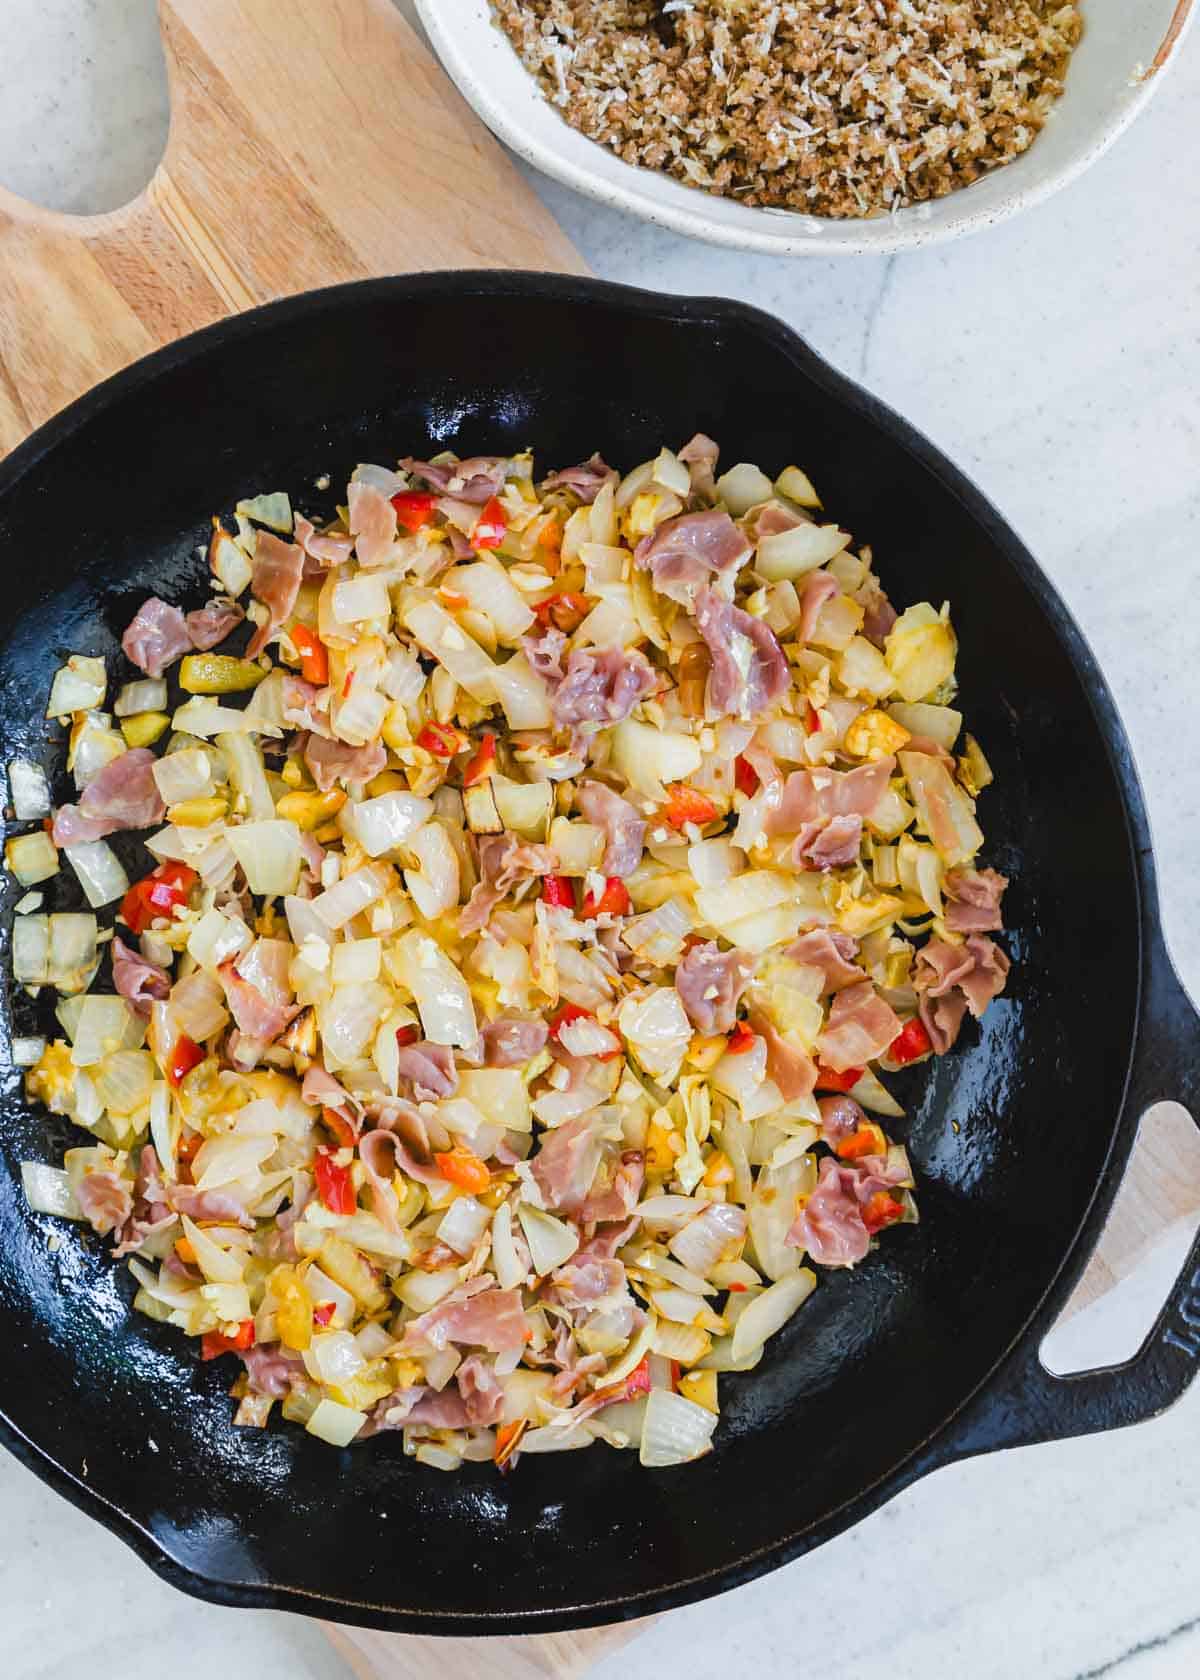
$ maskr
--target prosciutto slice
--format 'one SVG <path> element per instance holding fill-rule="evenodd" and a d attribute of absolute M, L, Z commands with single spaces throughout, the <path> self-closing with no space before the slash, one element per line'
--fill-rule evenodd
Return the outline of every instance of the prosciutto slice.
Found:
<path fill-rule="evenodd" d="M 588 781 L 578 785 L 576 799 L 582 814 L 589 823 L 604 830 L 606 841 L 602 870 L 606 877 L 624 878 L 632 874 L 641 862 L 646 824 L 632 803 L 599 782 Z"/>
<path fill-rule="evenodd" d="M 304 552 L 306 557 L 314 562 L 313 570 L 318 573 L 332 566 L 343 564 L 349 560 L 354 549 L 354 537 L 333 537 L 317 534 L 314 525 L 303 515 L 297 513 L 294 517 L 294 538 Z"/>
<path fill-rule="evenodd" d="M 614 1165 L 603 1162 L 588 1194 L 578 1208 L 576 1216 L 582 1226 L 628 1220 L 640 1196 L 645 1176 L 644 1157 L 640 1151 L 624 1151 Z"/>
<path fill-rule="evenodd" d="M 133 1212 L 133 1198 L 127 1185 L 114 1171 L 105 1169 L 87 1173 L 76 1190 L 76 1199 L 83 1215 L 98 1234 L 106 1235 L 126 1225 Z"/>
<path fill-rule="evenodd" d="M 66 805 L 56 811 L 52 829 L 52 839 L 59 847 L 95 841 L 116 832 L 150 827 L 162 821 L 166 808 L 153 776 L 156 757 L 149 748 L 135 748 L 126 752 L 103 767 L 82 793 L 78 806 Z"/>
<path fill-rule="evenodd" d="M 903 1024 L 868 979 L 838 992 L 834 999 L 824 1031 L 817 1040 L 816 1049 L 821 1062 L 835 1072 L 862 1066 L 884 1054 L 901 1030 Z"/>
<path fill-rule="evenodd" d="M 545 647 L 551 636 L 560 637 L 562 632 L 549 632 L 545 637 L 525 639 L 527 656 L 531 645 L 543 644 L 530 663 L 551 689 L 551 709 L 556 726 L 564 730 L 584 723 L 615 724 L 627 718 L 638 701 L 658 688 L 658 677 L 647 659 L 640 651 L 617 648 L 572 649 L 564 671 L 558 663 L 558 644 Z"/>
<path fill-rule="evenodd" d="M 869 575 L 853 598 L 866 609 L 862 630 L 865 638 L 882 650 L 887 637 L 895 625 L 898 616 L 877 579 Z"/>
<path fill-rule="evenodd" d="M 349 485 L 347 491 L 350 530 L 355 539 L 355 552 L 361 565 L 368 568 L 385 565 L 390 561 L 397 532 L 397 513 L 390 500 L 375 485 L 355 479 Z"/>
<path fill-rule="evenodd" d="M 734 1026 L 738 1002 L 754 971 L 754 957 L 737 949 L 722 952 L 714 940 L 691 945 L 675 968 L 675 986 L 688 1018 L 697 1031 L 707 1035 L 728 1033 Z"/>
<path fill-rule="evenodd" d="M 895 758 L 889 755 L 846 772 L 823 768 L 797 770 L 787 776 L 780 801 L 766 816 L 767 835 L 800 833 L 806 825 L 840 816 L 856 815 L 861 819 L 868 819 L 887 789 L 888 782 L 895 769 Z"/>
<path fill-rule="evenodd" d="M 749 1017 L 749 1024 L 764 1041 L 767 1049 L 767 1076 L 776 1085 L 785 1101 L 789 1102 L 808 1097 L 816 1087 L 817 1069 L 811 1057 L 800 1045 L 788 1042 L 765 1016 L 752 1010 Z"/>
<path fill-rule="evenodd" d="M 582 1207 L 588 1196 L 601 1160 L 602 1148 L 591 1110 L 579 1114 L 542 1136 L 541 1146 L 531 1163 L 532 1175 L 548 1208 L 574 1213 Z"/>
<path fill-rule="evenodd" d="M 559 487 L 569 488 L 584 505 L 591 505 L 606 483 L 617 483 L 618 474 L 603 461 L 599 453 L 594 453 L 587 462 L 551 473 L 540 486 L 543 491 Z"/>
<path fill-rule="evenodd" d="M 1009 883 L 1008 878 L 991 869 L 977 870 L 960 868 L 948 872 L 944 883 L 945 895 L 948 900 L 945 919 L 946 927 L 952 931 L 967 933 L 983 933 L 1002 930 L 1001 898 Z"/>
<path fill-rule="evenodd" d="M 823 992 L 835 991 L 861 982 L 865 977 L 863 971 L 852 961 L 858 951 L 858 941 L 852 936 L 839 931 L 821 928 L 804 933 L 787 949 L 785 955 L 791 960 L 802 965 L 821 969 L 825 977 Z"/>
<path fill-rule="evenodd" d="M 186 616 L 185 623 L 192 647 L 203 652 L 219 645 L 245 617 L 244 609 L 236 602 L 229 600 L 212 600 L 204 608 L 191 611 Z"/>
<path fill-rule="evenodd" d="M 818 1103 L 821 1118 L 822 1140 L 834 1149 L 847 1138 L 853 1135 L 866 1120 L 865 1112 L 855 1100 L 845 1094 L 821 1098 Z"/>
<path fill-rule="evenodd" d="M 509 462 L 507 458 L 480 456 L 460 461 L 435 464 L 406 457 L 399 463 L 405 470 L 419 477 L 433 489 L 444 495 L 449 495 L 460 501 L 481 505 L 499 492 L 503 486 Z"/>
<path fill-rule="evenodd" d="M 635 551 L 635 566 L 650 572 L 655 590 L 689 608 L 715 577 L 719 580 L 732 579 L 752 553 L 751 543 L 724 510 L 714 509 L 677 516 L 662 523 L 651 535 L 640 540 Z"/>
<path fill-rule="evenodd" d="M 413 1097 L 418 1101 L 433 1101 L 451 1096 L 459 1085 L 453 1050 L 449 1046 L 421 1041 L 412 1045 L 400 1047 L 397 1057 L 397 1069 L 399 1077 L 411 1083 Z"/>
<path fill-rule="evenodd" d="M 458 917 L 461 933 L 474 933 L 485 927 L 495 907 L 519 881 L 555 872 L 558 857 L 550 846 L 522 842 L 516 835 L 506 832 L 501 835 L 481 838 L 477 844 L 481 879 Z"/>
<path fill-rule="evenodd" d="M 945 1054 L 955 1043 L 967 1009 L 978 1019 L 995 996 L 1004 990 L 1011 960 L 991 939 L 981 934 L 970 934 L 962 946 L 931 939 L 917 954 L 912 983 L 918 995 L 919 1014 L 937 1054 Z"/>
<path fill-rule="evenodd" d="M 835 1267 L 855 1265 L 867 1255 L 871 1239 L 861 1211 L 877 1192 L 893 1189 L 906 1176 L 904 1167 L 889 1168 L 884 1157 L 870 1157 L 852 1165 L 827 1157 L 821 1164 L 817 1187 L 809 1196 L 786 1238 L 790 1245 L 805 1248 L 815 1263 Z"/>
<path fill-rule="evenodd" d="M 696 433 L 678 452 L 678 459 L 689 467 L 692 496 L 709 501 L 714 499 L 716 494 L 715 471 L 719 456 L 719 445 L 704 433 Z"/>
<path fill-rule="evenodd" d="M 320 790 L 328 793 L 339 781 L 350 787 L 361 786 L 383 771 L 387 762 L 386 748 L 378 740 L 356 748 L 312 733 L 304 746 L 304 760 Z"/>
<path fill-rule="evenodd" d="M 201 1190 L 180 1184 L 171 1184 L 166 1191 L 168 1202 L 175 1212 L 197 1221 L 235 1223 L 246 1230 L 254 1230 L 255 1222 L 242 1202 L 229 1191 L 221 1189 Z"/>
<path fill-rule="evenodd" d="M 802 826 L 792 851 L 793 861 L 797 868 L 813 871 L 825 871 L 857 864 L 861 845 L 863 822 L 861 815 L 855 813 L 822 818 Z"/>
<path fill-rule="evenodd" d="M 526 1327 L 519 1288 L 502 1291 L 484 1279 L 473 1279 L 472 1284 L 484 1284 L 482 1289 L 464 1298 L 463 1293 L 471 1284 L 459 1286 L 450 1298 L 409 1322 L 404 1333 L 404 1346 L 423 1346 L 438 1352 L 449 1344 L 477 1346 L 497 1354 L 521 1352 L 526 1344 Z"/>
<path fill-rule="evenodd" d="M 167 667 L 193 646 L 183 612 L 153 596 L 145 601 L 126 629 L 122 638 L 123 650 L 132 663 L 152 678 L 160 678 Z"/>
<path fill-rule="evenodd" d="M 764 710 L 786 692 L 790 681 L 787 660 L 773 631 L 762 621 L 732 605 L 713 590 L 701 589 L 696 592 L 694 612 L 696 625 L 710 653 L 711 662 L 706 691 L 706 708 L 710 717 L 738 716 L 749 719 Z"/>
<path fill-rule="evenodd" d="M 836 597 L 841 591 L 837 580 L 826 571 L 818 569 L 809 573 L 801 597 L 801 616 L 797 632 L 797 641 L 807 643 L 811 640 L 821 611 L 824 605 Z"/>
<path fill-rule="evenodd" d="M 245 1365 L 249 1387 L 257 1394 L 281 1399 L 286 1397 L 294 1383 L 306 1380 L 307 1374 L 301 1355 L 283 1348 L 279 1343 L 265 1343 L 241 1352 L 240 1356 Z"/>
<path fill-rule="evenodd" d="M 255 658 L 294 609 L 303 573 L 304 552 L 298 544 L 285 542 L 268 531 L 259 529 L 256 533 L 255 550 L 252 562 L 251 590 L 253 595 L 268 611 L 267 621 L 256 628 L 246 651 L 249 658 Z"/>
<path fill-rule="evenodd" d="M 270 997 L 239 974 L 234 961 L 230 960 L 218 966 L 218 974 L 230 1011 L 240 1032 L 247 1037 L 266 1043 L 272 1042 L 301 1011 L 302 1005 L 282 1002 L 278 997 Z"/>
<path fill-rule="evenodd" d="M 541 1019 L 528 1020 L 515 1017 L 502 1017 L 496 1021 L 485 1024 L 482 1029 L 485 1065 L 491 1067 L 511 1067 L 524 1065 L 540 1053 L 548 1038 L 548 1025 Z"/>
<path fill-rule="evenodd" d="M 137 1014 L 146 1019 L 150 1017 L 152 1001 L 166 999 L 170 991 L 170 976 L 165 968 L 146 959 L 125 945 L 120 938 L 114 936 L 111 947 L 113 983 L 118 994 L 125 998 Z"/>

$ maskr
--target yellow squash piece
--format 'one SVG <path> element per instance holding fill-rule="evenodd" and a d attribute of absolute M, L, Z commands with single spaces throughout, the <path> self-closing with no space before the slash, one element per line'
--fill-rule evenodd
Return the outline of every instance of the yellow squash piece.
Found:
<path fill-rule="evenodd" d="M 165 712 L 149 711 L 132 715 L 118 720 L 121 732 L 129 748 L 148 747 L 158 740 L 169 725 L 170 719 Z"/>
<path fill-rule="evenodd" d="M 212 653 L 199 653 L 184 657 L 180 667 L 179 679 L 182 690 L 194 694 L 223 694 L 240 692 L 255 688 L 268 673 L 255 662 L 231 656 Z"/>

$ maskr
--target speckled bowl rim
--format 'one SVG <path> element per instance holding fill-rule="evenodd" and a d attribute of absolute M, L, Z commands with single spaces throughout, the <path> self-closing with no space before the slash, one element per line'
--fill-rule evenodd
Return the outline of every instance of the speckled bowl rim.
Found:
<path fill-rule="evenodd" d="M 521 123 L 521 110 L 527 101 L 505 102 L 475 69 L 470 58 L 479 28 L 494 29 L 488 0 L 413 0 L 432 47 L 457 88 L 487 126 L 521 158 L 550 177 L 609 208 L 626 211 L 656 225 L 719 246 L 764 254 L 801 256 L 860 255 L 882 256 L 947 242 L 999 224 L 1039 204 L 1078 178 L 1119 139 L 1146 107 L 1178 54 L 1194 14 L 1193 0 L 1177 0 L 1163 38 L 1149 64 L 1115 100 L 1109 119 L 1057 167 L 1033 176 L 1022 173 L 985 205 L 975 195 L 982 182 L 937 200 L 865 222 L 803 216 L 795 212 L 743 206 L 740 222 L 732 226 L 708 213 L 709 196 L 654 172 L 626 163 L 594 142 L 583 142 L 604 157 L 591 169 L 545 143 Z M 545 105 L 532 77 L 523 72 L 528 85 L 528 102 Z M 1022 158 L 984 178 L 988 183 L 1011 175 Z"/>

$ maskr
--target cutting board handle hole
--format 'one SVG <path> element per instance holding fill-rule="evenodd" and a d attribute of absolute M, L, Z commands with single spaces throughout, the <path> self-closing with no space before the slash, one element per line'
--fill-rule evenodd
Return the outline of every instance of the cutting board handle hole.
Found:
<path fill-rule="evenodd" d="M 119 209 L 138 197 L 151 178 L 166 146 L 169 116 L 166 70 L 155 7 L 144 0 L 92 0 L 89 6 L 46 7 L 43 0 L 4 0 L 4 109 L 0 121 L 11 137 L 5 148 L 11 158 L 3 186 L 41 208 L 83 215 Z M 37 28 L 21 29 L 21 14 L 37 12 Z"/>

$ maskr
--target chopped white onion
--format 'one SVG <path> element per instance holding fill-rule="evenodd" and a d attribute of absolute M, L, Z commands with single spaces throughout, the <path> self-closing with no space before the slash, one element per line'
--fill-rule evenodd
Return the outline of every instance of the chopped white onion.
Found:
<path fill-rule="evenodd" d="M 396 948 L 405 984 L 412 993 L 420 1016 L 425 1037 L 432 1042 L 468 1048 L 478 1041 L 478 1029 L 470 990 L 459 971 L 435 942 L 426 935 L 414 930 L 403 934 Z"/>
<path fill-rule="evenodd" d="M 5 861 L 8 868 L 22 886 L 30 887 L 52 878 L 59 870 L 58 853 L 48 833 L 41 828 L 29 834 L 15 836 L 6 842 Z"/>
<path fill-rule="evenodd" d="M 8 765 L 9 790 L 14 816 L 19 820 L 38 819 L 49 814 L 51 807 L 48 779 L 45 772 L 40 765 L 24 759 L 13 759 Z"/>
<path fill-rule="evenodd" d="M 306 1431 L 333 1446 L 344 1448 L 351 1444 L 367 1420 L 367 1414 L 326 1398 L 322 1398 L 305 1424 Z"/>
<path fill-rule="evenodd" d="M 390 883 L 388 874 L 384 869 L 367 866 L 351 873 L 311 901 L 313 910 L 329 930 L 338 930 L 386 894 Z"/>
<path fill-rule="evenodd" d="M 491 1211 L 470 1195 L 462 1195 L 455 1199 L 442 1219 L 438 1229 L 438 1239 L 463 1256 L 471 1254 L 492 1218 Z"/>
<path fill-rule="evenodd" d="M 282 818 L 231 825 L 227 831 L 228 843 L 244 872 L 251 892 L 260 895 L 282 896 L 293 893 L 298 882 L 302 860 L 300 831 L 294 822 Z"/>
<path fill-rule="evenodd" d="M 65 1170 L 37 1162 L 21 1162 L 22 1185 L 29 1206 L 35 1212 L 82 1220 L 84 1216 L 78 1204 L 70 1177 Z"/>
<path fill-rule="evenodd" d="M 213 974 L 200 969 L 176 982 L 171 991 L 170 1000 L 171 1012 L 180 1029 L 197 1043 L 201 1044 L 228 1025 L 229 1016 L 226 1009 L 223 989 Z"/>
<path fill-rule="evenodd" d="M 526 1268 L 522 1265 L 513 1240 L 512 1213 L 510 1203 L 504 1202 L 496 1211 L 492 1221 L 492 1253 L 491 1262 L 500 1288 L 505 1290 L 517 1287 L 523 1283 L 526 1275 Z"/>
<path fill-rule="evenodd" d="M 714 1203 L 670 1238 L 667 1246 L 682 1265 L 703 1276 L 720 1260 L 725 1251 L 742 1239 L 748 1226 L 744 1210 L 732 1204 Z"/>
<path fill-rule="evenodd" d="M 210 753 L 202 748 L 196 747 L 170 752 L 156 760 L 152 768 L 152 773 L 161 798 L 168 806 L 211 795 L 214 789 L 213 765 Z"/>
<path fill-rule="evenodd" d="M 344 808 L 346 825 L 359 845 L 370 857 L 379 857 L 409 842 L 433 815 L 434 807 L 431 800 L 396 790 L 362 801 L 348 803 Z"/>
<path fill-rule="evenodd" d="M 450 840 L 447 829 L 441 822 L 433 821 L 420 828 L 407 843 L 407 849 L 417 857 L 420 868 L 405 870 L 405 884 L 420 914 L 428 920 L 433 920 L 458 903 L 460 891 L 460 868 L 458 856 Z"/>
<path fill-rule="evenodd" d="M 533 1269 L 540 1277 L 563 1265 L 579 1247 L 579 1235 L 574 1227 L 522 1201 L 518 1206 L 517 1213 L 530 1252 Z"/>
<path fill-rule="evenodd" d="M 14 1066 L 28 1068 L 36 1065 L 44 1054 L 48 1041 L 43 1037 L 16 1037 L 11 1040 L 11 1057 Z"/>
<path fill-rule="evenodd" d="M 72 654 L 64 665 L 55 673 L 46 710 L 46 717 L 62 717 L 79 712 L 103 707 L 107 686 L 107 675 L 103 658 Z"/>
<path fill-rule="evenodd" d="M 751 1301 L 741 1313 L 733 1330 L 731 1356 L 736 1361 L 742 1361 L 758 1349 L 789 1320 L 816 1287 L 816 1274 L 806 1266 L 790 1276 L 779 1279 Z"/>
<path fill-rule="evenodd" d="M 123 685 L 118 692 L 113 709 L 115 717 L 126 717 L 149 711 L 163 711 L 167 703 L 167 685 L 164 679 L 147 678 Z"/>
<path fill-rule="evenodd" d="M 123 897 L 130 885 L 128 875 L 116 855 L 103 839 L 63 848 L 64 853 L 78 877 L 88 903 L 94 908 L 100 908 Z"/>
<path fill-rule="evenodd" d="M 715 1414 L 666 1388 L 653 1388 L 647 1398 L 639 1460 L 644 1467 L 657 1468 L 687 1463 L 701 1456 L 710 1449 L 712 1435 L 718 1420 Z"/>
<path fill-rule="evenodd" d="M 144 1035 L 144 1023 L 140 1022 L 124 998 L 117 996 L 91 993 L 81 999 L 73 1037 L 72 1062 L 76 1067 L 92 1067 L 118 1050 L 137 1047 Z"/>

